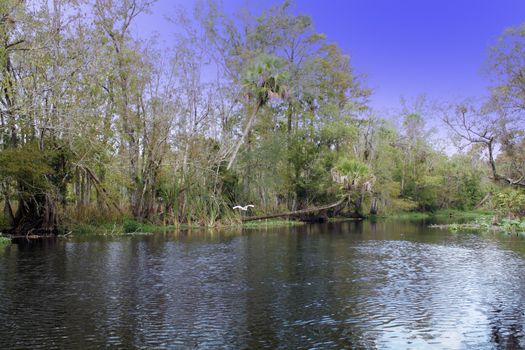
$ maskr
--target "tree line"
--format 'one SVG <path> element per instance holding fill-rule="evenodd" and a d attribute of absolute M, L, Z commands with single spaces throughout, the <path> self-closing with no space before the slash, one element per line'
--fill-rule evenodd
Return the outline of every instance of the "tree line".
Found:
<path fill-rule="evenodd" d="M 524 129 L 525 91 L 525 26 L 506 30 L 490 54 L 491 96 L 484 101 L 468 100 L 430 108 L 423 97 L 403 104 L 396 123 L 372 110 L 368 102 L 371 92 L 363 76 L 353 69 L 349 55 L 323 34 L 316 31 L 311 16 L 295 14 L 290 0 L 257 14 L 226 15 L 214 1 L 199 1 L 191 11 L 180 11 L 173 17 L 174 39 L 166 46 L 133 32 L 137 19 L 151 11 L 154 0 L 0 0 L 0 186 L 4 211 L 3 225 L 18 233 L 55 231 L 60 225 L 113 220 L 128 217 L 149 222 L 215 224 L 239 220 L 231 208 L 235 204 L 253 203 L 258 214 L 306 209 L 348 198 L 343 213 L 361 215 L 447 208 L 472 209 L 490 193 L 515 190 L 525 187 Z M 443 132 L 426 126 L 427 120 L 441 120 L 440 130 L 450 130 L 452 139 L 462 151 L 452 154 L 432 140 Z"/>

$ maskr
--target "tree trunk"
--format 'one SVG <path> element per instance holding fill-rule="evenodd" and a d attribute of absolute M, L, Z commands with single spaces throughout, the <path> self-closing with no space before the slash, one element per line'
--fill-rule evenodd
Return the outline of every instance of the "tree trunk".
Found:
<path fill-rule="evenodd" d="M 41 194 L 25 198 L 20 198 L 17 211 L 15 216 L 12 228 L 9 232 L 13 235 L 17 235 L 36 234 L 40 235 L 49 234 L 57 234 L 58 220 L 56 209 L 56 203 L 50 195 L 46 194 Z"/>
<path fill-rule="evenodd" d="M 12 208 L 8 197 L 4 195 L 4 215 L 7 219 L 8 225 L 12 227 L 14 224 L 14 216 Z"/>
<path fill-rule="evenodd" d="M 485 144 L 487 144 L 489 156 L 489 161 L 492 173 L 493 181 L 502 183 L 516 187 L 525 188 L 525 184 L 523 181 L 525 178 L 525 174 L 520 178 L 516 180 L 503 176 L 497 173 L 496 164 L 494 157 L 493 150 L 493 146 L 494 138 L 492 138 Z"/>
<path fill-rule="evenodd" d="M 250 217 L 246 217 L 241 220 L 244 222 L 267 219 L 273 218 L 284 217 L 297 216 L 307 214 L 318 212 L 323 212 L 327 210 L 335 208 L 347 202 L 349 197 L 346 196 L 334 203 L 328 205 L 317 207 L 312 208 L 293 211 L 283 213 L 258 216 Z"/>
<path fill-rule="evenodd" d="M 499 177 L 497 173 L 496 168 L 495 162 L 493 154 L 493 139 L 490 139 L 490 140 L 487 144 L 489 156 L 489 161 L 494 180 L 499 180 Z"/>
<path fill-rule="evenodd" d="M 81 192 L 81 203 L 82 207 L 86 208 L 89 206 L 91 199 L 91 184 L 90 177 L 86 175 L 88 174 L 83 174 L 82 179 L 83 179 L 82 183 Z"/>
<path fill-rule="evenodd" d="M 370 214 L 373 215 L 377 215 L 378 211 L 377 199 L 375 196 L 372 200 L 372 202 L 370 210 Z"/>
<path fill-rule="evenodd" d="M 232 166 L 235 161 L 240 148 L 244 142 L 244 141 L 251 129 L 255 121 L 258 112 L 262 104 L 261 101 L 258 101 L 246 125 L 240 140 L 239 141 L 236 146 L 227 166 L 227 170 L 230 170 Z"/>
<path fill-rule="evenodd" d="M 477 209 L 479 208 L 484 204 L 491 198 L 492 194 L 490 191 L 489 193 L 487 193 L 484 197 L 475 207 Z"/>
<path fill-rule="evenodd" d="M 290 135 L 292 130 L 293 111 L 293 107 L 291 101 L 288 105 L 287 114 L 287 134 Z"/>

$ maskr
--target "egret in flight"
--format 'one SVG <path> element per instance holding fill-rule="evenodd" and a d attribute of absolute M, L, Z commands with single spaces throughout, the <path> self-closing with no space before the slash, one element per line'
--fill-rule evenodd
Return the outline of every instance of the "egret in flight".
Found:
<path fill-rule="evenodd" d="M 253 208 L 255 206 L 250 204 L 249 205 L 243 206 L 238 205 L 233 207 L 233 209 L 239 209 L 243 211 L 247 211 L 249 207 Z"/>

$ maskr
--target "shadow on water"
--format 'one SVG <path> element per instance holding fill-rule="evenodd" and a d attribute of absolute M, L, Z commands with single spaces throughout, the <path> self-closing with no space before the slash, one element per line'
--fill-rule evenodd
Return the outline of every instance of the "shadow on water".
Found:
<path fill-rule="evenodd" d="M 524 347 L 525 257 L 525 241 L 518 237 L 449 232 L 427 228 L 427 222 L 379 221 L 341 222 L 247 231 L 233 234 L 226 232 L 209 234 L 200 232 L 129 237 L 93 237 L 47 240 L 1 248 L 0 259 L 0 324 L 0 348 L 77 348 L 82 347 L 155 348 L 367 348 L 518 349 Z"/>

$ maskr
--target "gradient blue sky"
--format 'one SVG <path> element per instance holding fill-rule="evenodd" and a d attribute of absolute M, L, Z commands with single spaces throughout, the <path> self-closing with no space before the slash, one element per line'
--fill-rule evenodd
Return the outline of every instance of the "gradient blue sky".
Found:
<path fill-rule="evenodd" d="M 431 100 L 445 100 L 474 96 L 481 96 L 487 93 L 488 78 L 483 69 L 489 47 L 494 44 L 505 28 L 525 22 L 525 0 L 360 0 L 296 0 L 293 12 L 311 15 L 317 30 L 326 34 L 329 40 L 337 42 L 351 57 L 354 66 L 358 72 L 367 76 L 366 82 L 374 91 L 371 101 L 372 107 L 379 110 L 399 107 L 400 96 L 411 98 L 425 92 Z M 175 28 L 163 18 L 175 12 L 177 5 L 192 8 L 193 0 L 158 0 L 151 14 L 139 19 L 139 28 L 141 35 L 148 35 L 153 32 L 158 32 L 160 39 L 168 43 Z M 273 0 L 223 0 L 224 9 L 230 13 L 247 7 L 254 13 L 259 13 L 263 9 L 282 2 Z"/>

